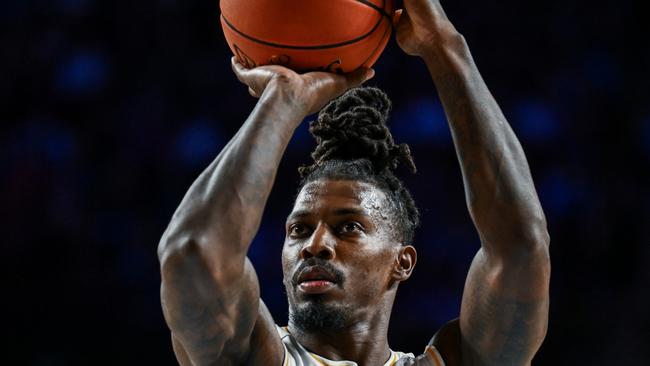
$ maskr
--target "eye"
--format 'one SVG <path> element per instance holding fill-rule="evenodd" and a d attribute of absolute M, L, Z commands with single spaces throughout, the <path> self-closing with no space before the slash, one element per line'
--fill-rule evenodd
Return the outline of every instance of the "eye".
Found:
<path fill-rule="evenodd" d="M 355 222 L 345 222 L 339 227 L 339 231 L 344 234 L 350 234 L 354 233 L 365 232 L 364 231 L 363 227 L 359 224 Z"/>
<path fill-rule="evenodd" d="M 289 236 L 294 237 L 298 237 L 303 236 L 308 233 L 308 229 L 305 225 L 298 223 L 293 223 L 289 228 Z"/>

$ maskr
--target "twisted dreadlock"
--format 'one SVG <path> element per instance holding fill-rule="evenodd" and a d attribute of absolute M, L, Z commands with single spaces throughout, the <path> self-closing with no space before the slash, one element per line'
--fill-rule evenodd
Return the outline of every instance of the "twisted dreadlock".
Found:
<path fill-rule="evenodd" d="M 299 190 L 308 183 L 321 179 L 344 180 L 353 180 L 373 184 L 385 193 L 391 207 L 391 213 L 398 240 L 405 244 L 412 243 L 415 229 L 419 223 L 419 213 L 410 194 L 404 185 L 393 173 L 400 163 L 404 162 L 413 174 L 417 171 L 408 145 L 404 144 L 396 145 L 386 124 L 391 108 L 391 101 L 382 90 L 372 87 L 353 88 L 324 107 L 318 115 L 318 119 L 310 123 L 310 133 L 316 138 L 317 146 L 311 156 L 315 162 L 311 165 L 299 168 L 301 179 Z"/>

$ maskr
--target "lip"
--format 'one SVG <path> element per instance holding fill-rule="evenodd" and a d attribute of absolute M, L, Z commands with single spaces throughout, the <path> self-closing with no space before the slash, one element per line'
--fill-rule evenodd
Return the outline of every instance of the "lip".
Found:
<path fill-rule="evenodd" d="M 336 280 L 335 276 L 321 266 L 312 266 L 303 270 L 298 277 L 298 285 L 297 287 L 300 292 L 307 294 L 321 294 L 330 290 L 336 286 Z"/>
<path fill-rule="evenodd" d="M 321 266 L 313 266 L 304 269 L 298 277 L 298 283 L 307 282 L 305 281 L 323 280 L 331 282 L 335 282 L 335 276 Z"/>
<path fill-rule="evenodd" d="M 298 290 L 303 293 L 308 294 L 321 294 L 326 292 L 330 290 L 336 286 L 333 282 L 326 280 L 308 280 L 304 282 L 301 282 L 298 286 Z"/>

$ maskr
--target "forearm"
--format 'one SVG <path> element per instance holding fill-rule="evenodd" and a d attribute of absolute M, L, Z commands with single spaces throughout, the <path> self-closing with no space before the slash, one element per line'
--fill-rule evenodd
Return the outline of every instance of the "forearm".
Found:
<path fill-rule="evenodd" d="M 197 179 L 186 194 L 174 215 L 161 241 L 159 254 L 163 255 L 166 250 L 190 242 L 199 246 L 201 251 L 211 256 L 234 259 L 239 258 L 242 265 L 244 256 L 257 231 L 267 199 L 271 191 L 281 158 L 295 129 L 304 117 L 303 113 L 286 102 L 281 92 L 269 87 L 239 131 L 211 164 Z"/>
<path fill-rule="evenodd" d="M 294 131 L 304 116 L 299 109 L 294 108 L 274 86 L 269 86 L 245 123 L 218 156 L 191 186 L 175 213 L 160 242 L 158 250 L 162 276 L 161 297 L 165 319 L 175 337 L 174 347 L 179 357 L 194 364 L 216 364 L 230 357 L 245 357 L 248 351 L 247 340 L 256 321 L 259 304 L 259 286 L 255 272 L 246 254 L 258 228 L 266 202 L 271 190 L 280 160 Z M 225 345 L 232 340 L 240 340 L 237 347 Z"/>
<path fill-rule="evenodd" d="M 466 192 L 466 199 L 471 216 L 479 232 L 484 247 L 488 252 L 510 254 L 526 248 L 527 244 L 536 245 L 547 242 L 545 217 L 538 199 L 525 155 L 521 146 L 498 105 L 488 89 L 475 65 L 464 38 L 453 31 L 448 37 L 433 47 L 425 59 L 445 109 L 461 168 Z"/>

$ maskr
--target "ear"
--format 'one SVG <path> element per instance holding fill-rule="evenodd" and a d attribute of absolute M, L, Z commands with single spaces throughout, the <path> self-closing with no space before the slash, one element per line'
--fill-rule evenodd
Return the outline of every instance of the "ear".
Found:
<path fill-rule="evenodd" d="M 396 259 L 392 277 L 397 282 L 401 282 L 407 280 L 411 275 L 416 264 L 417 260 L 417 253 L 416 249 L 412 246 L 408 245 L 400 248 L 398 255 Z"/>

